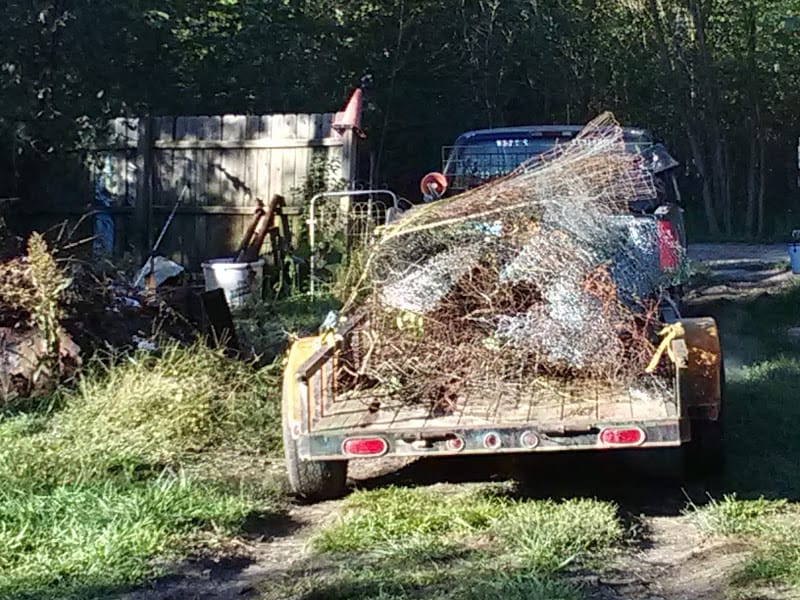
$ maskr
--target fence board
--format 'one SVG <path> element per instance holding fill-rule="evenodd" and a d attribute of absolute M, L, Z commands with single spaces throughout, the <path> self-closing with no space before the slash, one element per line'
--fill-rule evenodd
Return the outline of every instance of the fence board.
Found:
<path fill-rule="evenodd" d="M 173 150 L 169 149 L 159 149 L 154 155 L 154 159 L 158 184 L 156 189 L 157 194 L 154 198 L 154 204 L 170 203 L 174 202 L 175 196 L 175 176 L 173 164 Z M 174 121 L 173 117 L 160 117 L 157 120 L 156 140 L 172 141 Z"/>
<path fill-rule="evenodd" d="M 204 188 L 202 191 L 204 198 L 204 204 L 220 204 L 221 192 L 220 181 L 217 175 L 217 166 L 221 157 L 219 151 L 209 151 L 205 152 L 205 172 L 204 176 L 205 182 Z M 204 136 L 204 140 L 212 140 L 216 141 L 221 140 L 222 130 L 222 117 L 218 116 L 213 116 L 209 117 L 205 117 Z"/>
<path fill-rule="evenodd" d="M 302 189 L 308 170 L 310 150 L 307 144 L 295 151 L 295 166 L 293 187 L 297 190 Z M 307 141 L 313 138 L 312 121 L 309 115 L 305 114 L 299 114 L 296 116 L 297 122 L 296 129 L 298 139 Z"/>
<path fill-rule="evenodd" d="M 282 181 L 280 194 L 286 197 L 292 196 L 295 185 L 297 151 L 290 149 L 280 149 L 283 158 Z M 286 136 L 290 138 L 297 138 L 297 115 L 293 114 L 287 114 L 284 118 Z"/>
<path fill-rule="evenodd" d="M 283 170 L 283 159 L 282 150 L 278 149 L 274 149 L 270 151 L 270 164 L 269 191 L 268 195 L 270 198 L 276 194 L 282 194 Z M 276 114 L 269 117 L 271 135 L 275 137 L 280 137 L 285 136 L 285 123 L 283 115 Z M 290 196 L 284 195 L 288 198 Z"/>
<path fill-rule="evenodd" d="M 257 197 L 259 197 L 258 182 L 258 151 L 254 149 L 245 152 L 244 161 L 245 204 L 249 206 L 254 205 Z M 260 118 L 256 116 L 249 116 L 246 118 L 245 131 L 245 141 L 251 141 L 260 138 Z"/>

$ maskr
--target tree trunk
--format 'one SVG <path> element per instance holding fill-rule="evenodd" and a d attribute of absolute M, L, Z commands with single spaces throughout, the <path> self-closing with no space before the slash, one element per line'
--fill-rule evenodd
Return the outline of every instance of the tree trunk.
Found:
<path fill-rule="evenodd" d="M 765 190 L 766 173 L 765 164 L 766 142 L 762 131 L 759 140 L 759 170 L 760 174 L 759 179 L 758 206 L 758 220 L 757 237 L 762 238 L 764 234 L 764 212 Z"/>
<path fill-rule="evenodd" d="M 745 224 L 745 235 L 750 238 L 756 235 L 756 206 L 758 201 L 757 196 L 763 188 L 763 162 L 759 157 L 759 144 L 763 144 L 760 117 L 757 64 L 756 60 L 757 42 L 757 18 L 754 0 L 748 0 L 746 16 L 747 20 L 748 52 L 748 93 L 752 114 L 749 120 L 750 143 L 747 176 L 747 194 Z"/>
<path fill-rule="evenodd" d="M 722 222 L 725 235 L 731 236 L 733 232 L 733 216 L 732 203 L 730 191 L 730 178 L 728 166 L 728 153 L 723 142 L 719 136 L 717 127 L 715 127 L 715 133 L 714 170 L 715 190 L 717 199 L 722 212 Z"/>
<path fill-rule="evenodd" d="M 757 195 L 756 182 L 757 184 L 758 158 L 758 143 L 755 128 L 751 128 L 748 168 L 747 171 L 747 194 L 745 224 L 745 235 L 748 237 L 753 237 L 755 233 L 755 226 Z"/>
<path fill-rule="evenodd" d="M 720 129 L 720 99 L 713 60 L 706 38 L 706 24 L 712 5 L 711 1 L 704 5 L 698 0 L 688 0 L 687 6 L 693 22 L 696 44 L 696 55 L 698 87 L 706 102 L 706 114 L 703 120 L 707 125 L 713 169 L 709 183 L 713 200 L 714 208 L 720 207 L 722 214 L 722 222 L 726 234 L 732 234 L 732 206 L 729 188 L 727 184 L 728 175 L 725 163 L 725 153 L 724 142 Z"/>
<path fill-rule="evenodd" d="M 719 226 L 715 215 L 713 193 L 706 163 L 706 160 L 697 136 L 690 125 L 687 124 L 686 128 L 687 136 L 689 140 L 695 165 L 702 180 L 702 194 L 704 211 L 709 233 L 714 236 L 719 234 Z"/>

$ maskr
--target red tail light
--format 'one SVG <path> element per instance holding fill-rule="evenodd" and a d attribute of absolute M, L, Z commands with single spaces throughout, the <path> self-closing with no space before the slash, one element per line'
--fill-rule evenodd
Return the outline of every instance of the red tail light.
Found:
<path fill-rule="evenodd" d="M 351 438 L 347 439 L 343 442 L 342 449 L 344 454 L 359 456 L 379 456 L 384 454 L 388 449 L 388 445 L 384 438 Z"/>
<path fill-rule="evenodd" d="M 678 248 L 679 242 L 673 224 L 667 220 L 657 220 L 657 237 L 659 256 L 659 265 L 662 270 L 669 269 L 674 269 L 678 267 Z"/>
<path fill-rule="evenodd" d="M 643 430 L 637 427 L 629 428 L 611 428 L 603 429 L 599 435 L 599 440 L 601 444 L 608 446 L 633 446 L 642 444 L 645 440 L 645 434 Z"/>

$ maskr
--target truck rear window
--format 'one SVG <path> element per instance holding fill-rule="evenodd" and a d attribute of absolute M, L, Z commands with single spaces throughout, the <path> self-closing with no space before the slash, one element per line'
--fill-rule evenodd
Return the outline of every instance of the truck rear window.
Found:
<path fill-rule="evenodd" d="M 485 137 L 471 139 L 444 149 L 444 161 L 443 172 L 449 181 L 449 187 L 454 190 L 464 189 L 509 173 L 523 162 L 552 150 L 556 145 L 569 143 L 573 136 L 533 136 L 529 134 L 522 136 L 501 136 L 493 138 Z M 640 152 L 652 144 L 649 140 L 633 140 L 625 143 L 629 152 Z"/>

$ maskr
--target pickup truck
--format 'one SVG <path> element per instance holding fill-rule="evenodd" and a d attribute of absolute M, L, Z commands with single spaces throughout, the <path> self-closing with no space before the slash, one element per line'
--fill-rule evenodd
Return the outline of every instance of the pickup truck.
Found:
<path fill-rule="evenodd" d="M 665 374 L 648 376 L 635 386 L 596 381 L 549 381 L 536 376 L 527 381 L 491 383 L 466 391 L 453 411 L 444 414 L 381 390 L 354 390 L 348 383 L 348 373 L 357 372 L 366 352 L 358 335 L 359 318 L 342 321 L 334 331 L 296 340 L 290 348 L 284 370 L 282 401 L 283 436 L 289 484 L 296 494 L 311 501 L 332 498 L 345 494 L 348 460 L 396 456 L 442 456 L 680 448 L 690 468 L 708 473 L 722 466 L 722 359 L 716 323 L 710 318 L 681 319 L 678 305 L 667 297 L 660 310 L 660 320 L 673 333 L 663 341 L 672 366 Z M 545 150 L 566 135 L 566 129 L 526 128 L 522 130 L 491 130 L 462 135 L 447 157 L 443 171 L 448 183 L 459 190 L 511 171 L 521 162 Z M 682 239 L 680 212 L 674 203 L 647 202 L 630 208 L 635 214 L 669 223 L 669 235 Z M 475 139 L 491 148 L 520 149 L 511 159 L 505 151 L 489 161 L 470 147 Z M 653 140 L 628 130 L 632 152 L 652 149 Z M 663 269 L 676 268 L 676 255 L 659 257 Z M 659 251 L 675 253 L 674 244 L 665 244 Z M 546 132 L 553 132 L 547 144 L 540 143 Z M 441 196 L 444 188 L 432 191 Z"/>

